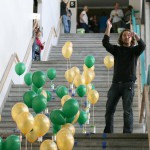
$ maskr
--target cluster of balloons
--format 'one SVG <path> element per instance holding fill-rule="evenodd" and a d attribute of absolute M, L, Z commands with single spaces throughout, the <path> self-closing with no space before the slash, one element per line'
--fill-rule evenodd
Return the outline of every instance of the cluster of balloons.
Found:
<path fill-rule="evenodd" d="M 49 130 L 50 128 L 50 121 L 48 117 L 43 114 L 39 114 L 35 116 L 35 119 L 33 116 L 29 111 L 28 107 L 23 103 L 19 102 L 20 103 L 16 103 L 12 108 L 11 113 L 13 119 L 16 123 L 18 128 L 21 132 L 23 134 L 24 134 L 29 142 L 32 143 L 36 141 L 38 137 L 44 136 Z"/>
<path fill-rule="evenodd" d="M 68 41 L 69 42 L 66 42 L 64 46 L 62 48 L 62 55 L 65 57 L 63 58 L 70 59 L 71 56 L 73 51 L 73 46 L 72 42 Z"/>
<path fill-rule="evenodd" d="M 0 136 L 0 150 L 20 150 L 20 143 L 21 145 L 19 136 L 13 135 L 11 135 L 7 137 L 5 141 L 3 141 L 3 140 Z"/>

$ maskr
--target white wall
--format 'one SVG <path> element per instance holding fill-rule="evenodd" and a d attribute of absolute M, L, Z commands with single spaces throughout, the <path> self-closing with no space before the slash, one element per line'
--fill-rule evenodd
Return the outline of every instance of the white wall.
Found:
<path fill-rule="evenodd" d="M 33 4 L 33 0 L 14 0 L 16 1 L 8 0 L 3 0 L 5 1 L 0 0 L 0 51 L 1 55 L 0 56 L 0 81 L 2 77 L 10 58 L 10 57 L 13 53 L 17 53 L 20 59 L 20 61 L 23 61 L 27 48 L 28 45 L 32 35 L 32 26 L 33 20 L 32 22 Z M 41 13 L 41 17 L 40 24 L 42 29 L 43 27 L 43 36 L 42 41 L 48 42 L 47 41 L 51 27 L 55 27 L 56 29 L 60 16 L 60 0 L 39 0 L 39 13 Z M 14 66 L 15 68 L 15 63 L 14 63 L 12 68 L 1 93 L 0 94 L 0 112 L 1 114 L 1 109 L 4 103 L 3 102 L 5 99 L 10 83 L 20 84 L 23 83 L 23 76 L 19 77 L 15 74 Z M 27 69 L 26 68 L 27 72 L 30 68 L 31 56 L 32 52 L 31 52 L 28 60 L 26 65 Z M 57 43 L 57 38 L 53 38 L 52 46 L 53 45 Z"/>
<path fill-rule="evenodd" d="M 0 49 L 1 56 L 0 54 L 0 80 L 2 76 L 8 62 L 12 53 L 16 52 L 19 56 L 22 61 L 24 56 L 24 55 L 26 51 L 28 44 L 32 34 L 32 21 L 31 17 L 33 10 L 33 1 L 31 0 L 14 0 L 16 1 L 8 0 L 1 1 L 0 4 Z"/>

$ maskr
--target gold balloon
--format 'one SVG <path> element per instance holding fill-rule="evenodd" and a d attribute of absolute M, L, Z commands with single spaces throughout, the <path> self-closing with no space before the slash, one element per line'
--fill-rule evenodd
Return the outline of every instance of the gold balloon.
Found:
<path fill-rule="evenodd" d="M 29 112 L 29 110 L 27 106 L 23 103 L 19 102 L 20 103 L 16 103 L 13 107 L 11 111 L 11 114 L 14 121 L 16 121 L 17 116 L 23 112 Z"/>
<path fill-rule="evenodd" d="M 83 66 L 83 70 L 85 71 L 87 71 L 85 70 L 94 71 L 95 67 L 93 66 L 90 68 L 89 68 L 84 64 Z"/>
<path fill-rule="evenodd" d="M 83 76 L 79 74 L 79 75 L 76 76 L 73 83 L 75 83 L 73 84 L 77 87 L 82 84 L 84 85 L 85 84 L 85 80 L 84 76 Z"/>
<path fill-rule="evenodd" d="M 51 140 L 46 140 L 41 144 L 40 149 L 41 150 L 57 150 L 57 146 L 55 142 Z"/>
<path fill-rule="evenodd" d="M 72 124 L 76 123 L 79 117 L 80 113 L 80 111 L 78 111 L 78 112 L 75 116 L 74 121 L 73 119 Z"/>
<path fill-rule="evenodd" d="M 34 119 L 31 113 L 27 112 L 24 112 L 22 113 L 18 116 L 16 120 L 17 126 L 24 135 L 25 133 L 25 135 L 31 131 L 33 127 L 34 123 Z"/>
<path fill-rule="evenodd" d="M 62 106 L 63 106 L 65 102 L 71 98 L 71 96 L 70 95 L 66 95 L 62 97 L 61 102 Z"/>
<path fill-rule="evenodd" d="M 71 57 L 73 50 L 74 49 L 70 46 L 63 46 L 62 51 L 62 55 L 67 59 L 69 59 Z"/>
<path fill-rule="evenodd" d="M 94 105 L 96 102 L 97 104 L 97 102 L 99 99 L 99 93 L 95 90 L 90 90 L 88 94 L 87 93 L 87 97 L 90 102 L 90 103 Z"/>
<path fill-rule="evenodd" d="M 83 72 L 83 75 L 85 79 L 85 83 L 86 85 L 90 83 L 91 83 L 94 78 L 94 75 L 92 71 L 89 71 L 87 70 Z"/>
<path fill-rule="evenodd" d="M 71 70 L 73 70 L 75 74 L 75 76 L 79 75 L 80 73 L 80 69 L 79 68 L 75 66 L 76 67 L 72 67 Z"/>
<path fill-rule="evenodd" d="M 72 124 L 68 123 L 64 125 L 63 124 L 62 129 L 66 129 L 70 130 L 73 136 L 75 135 L 75 128 Z"/>
<path fill-rule="evenodd" d="M 47 98 L 47 94 L 45 90 L 41 90 L 43 91 L 39 94 L 42 95 L 46 98 Z"/>
<path fill-rule="evenodd" d="M 104 59 L 104 65 L 109 69 L 113 67 L 114 65 L 114 60 L 113 56 L 108 55 L 108 57 L 107 55 Z"/>
<path fill-rule="evenodd" d="M 50 125 L 50 121 L 48 117 L 43 114 L 40 114 L 36 115 L 36 116 L 34 120 L 34 124 L 33 129 L 37 135 L 39 137 L 43 136 L 49 131 Z"/>
<path fill-rule="evenodd" d="M 73 47 L 73 46 L 72 42 L 68 41 L 65 43 L 65 46 Z"/>
<path fill-rule="evenodd" d="M 60 150 L 72 150 L 74 145 L 74 138 L 71 132 L 69 132 L 71 131 L 66 129 L 62 129 L 57 133 L 56 138 L 57 145 L 59 149 Z"/>
<path fill-rule="evenodd" d="M 70 69 L 65 72 L 65 76 L 66 80 L 70 83 L 72 83 L 75 77 L 75 72 L 72 70 Z"/>
<path fill-rule="evenodd" d="M 27 140 L 31 143 L 34 143 L 38 138 L 35 132 L 34 131 L 34 130 L 26 134 L 26 136 Z"/>
<path fill-rule="evenodd" d="M 92 90 L 92 84 L 91 83 L 86 85 L 87 93 L 91 90 Z"/>

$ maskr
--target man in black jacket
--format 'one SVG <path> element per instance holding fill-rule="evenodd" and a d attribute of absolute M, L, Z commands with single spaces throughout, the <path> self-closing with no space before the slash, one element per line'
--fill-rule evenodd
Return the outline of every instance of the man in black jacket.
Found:
<path fill-rule="evenodd" d="M 109 41 L 110 31 L 112 27 L 112 24 L 109 18 L 107 22 L 107 27 L 103 40 L 103 45 L 109 53 L 110 52 L 114 57 L 114 72 L 112 84 L 108 92 L 108 99 L 106 105 L 106 110 L 105 119 L 106 125 L 104 131 L 104 133 L 113 133 L 113 123 L 114 115 L 118 101 L 120 101 L 119 100 L 121 96 L 123 101 L 124 119 L 124 124 L 123 133 L 132 133 L 133 129 L 133 117 L 132 106 L 134 94 L 134 84 L 136 80 L 136 70 L 137 62 L 138 58 L 140 55 L 144 50 L 146 46 L 142 39 L 135 33 L 134 33 L 127 29 L 125 30 L 120 34 L 119 41 L 120 46 L 110 44 Z M 139 45 L 135 46 L 135 38 L 138 44 Z"/>
<path fill-rule="evenodd" d="M 69 29 L 67 15 L 67 1 L 66 0 L 62 0 L 61 3 L 61 12 L 62 20 L 64 27 L 64 33 L 69 33 Z"/>

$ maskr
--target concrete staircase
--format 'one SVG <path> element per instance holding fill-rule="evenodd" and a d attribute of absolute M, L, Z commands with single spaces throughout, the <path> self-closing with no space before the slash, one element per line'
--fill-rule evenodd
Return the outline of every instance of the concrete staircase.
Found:
<path fill-rule="evenodd" d="M 122 100 L 119 101 L 115 115 L 114 122 L 114 130 L 115 134 L 102 134 L 105 124 L 104 119 L 105 111 L 105 107 L 107 99 L 107 93 L 111 83 L 113 71 L 113 68 L 109 72 L 109 85 L 108 82 L 108 71 L 105 67 L 103 63 L 104 56 L 108 55 L 105 49 L 102 45 L 103 34 L 85 34 L 81 35 L 77 34 L 61 34 L 57 47 L 53 47 L 49 56 L 49 60 L 41 62 L 32 62 L 31 72 L 38 70 L 46 71 L 48 68 L 53 67 L 57 70 L 57 77 L 54 82 L 56 87 L 58 85 L 66 85 L 67 87 L 67 82 L 64 77 L 64 74 L 67 68 L 67 61 L 63 57 L 61 51 L 62 47 L 66 41 L 71 41 L 73 44 L 73 48 L 74 50 L 71 59 L 71 67 L 75 66 L 79 67 L 81 71 L 83 71 L 84 57 L 89 54 L 94 56 L 96 60 L 95 69 L 96 76 L 93 83 L 96 89 L 100 94 L 100 99 L 95 106 L 95 114 L 94 116 L 96 128 L 96 134 L 88 134 L 86 135 L 82 134 L 82 128 L 77 124 L 75 125 L 76 129 L 76 136 L 75 138 L 76 142 L 74 150 L 100 150 L 105 148 L 105 146 L 107 150 L 148 150 L 148 145 L 147 134 L 143 134 L 142 124 L 139 124 L 138 100 L 137 87 L 135 90 L 135 95 L 133 104 L 134 122 L 134 129 L 133 134 L 122 134 L 123 130 L 123 115 Z M 0 122 L 0 136 L 3 135 L 14 133 L 16 126 L 11 117 L 11 109 L 13 105 L 17 102 L 23 101 L 22 96 L 29 88 L 25 85 L 13 85 L 10 92 L 2 112 L 2 122 Z M 48 107 L 50 113 L 53 109 L 61 108 L 60 99 L 57 98 L 55 93 L 53 91 L 53 96 L 55 99 L 48 103 Z M 92 107 L 90 111 L 91 114 L 90 125 L 86 125 L 87 133 L 91 133 L 90 132 L 93 118 Z M 111 43 L 115 44 L 117 43 L 118 35 L 113 33 L 111 36 Z M 50 86 L 50 82 L 48 81 L 44 88 L 49 90 Z M 33 149 L 38 149 L 38 143 L 35 143 Z M 51 129 L 50 132 L 47 136 L 50 138 Z M 80 100 L 78 96 L 74 97 Z M 86 98 L 83 99 L 86 100 Z"/>

